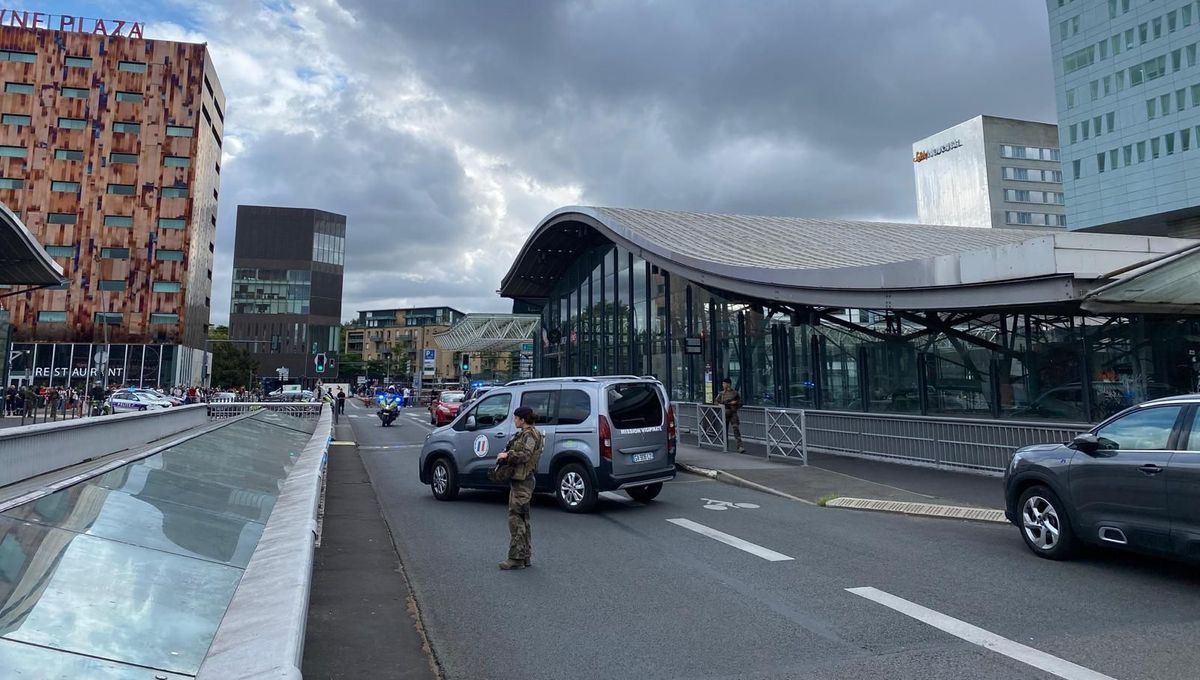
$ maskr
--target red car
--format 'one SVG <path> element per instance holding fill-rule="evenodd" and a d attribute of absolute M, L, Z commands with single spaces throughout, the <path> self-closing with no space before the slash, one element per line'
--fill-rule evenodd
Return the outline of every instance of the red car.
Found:
<path fill-rule="evenodd" d="M 436 426 L 440 426 L 448 424 L 456 417 L 465 398 L 465 393 L 461 391 L 443 391 L 430 405 L 431 418 L 430 423 Z"/>

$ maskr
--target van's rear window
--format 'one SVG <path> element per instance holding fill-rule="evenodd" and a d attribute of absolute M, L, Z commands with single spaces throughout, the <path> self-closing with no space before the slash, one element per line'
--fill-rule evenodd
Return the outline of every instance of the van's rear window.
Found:
<path fill-rule="evenodd" d="M 615 429 L 630 429 L 660 426 L 663 421 L 663 406 L 659 392 L 655 385 L 648 383 L 620 383 L 610 386 L 607 391 L 608 411 Z"/>

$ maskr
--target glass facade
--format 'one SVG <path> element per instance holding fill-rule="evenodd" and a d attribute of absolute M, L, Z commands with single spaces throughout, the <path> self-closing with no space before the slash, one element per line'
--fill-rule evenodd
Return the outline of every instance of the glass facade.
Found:
<path fill-rule="evenodd" d="M 174 384 L 178 345 L 166 345 L 80 343 L 12 343 L 8 377 L 9 383 L 44 385 L 60 387 L 69 386 L 80 389 L 103 377 L 106 370 L 108 386 L 169 387 Z"/>
<path fill-rule="evenodd" d="M 538 376 L 635 374 L 656 376 L 677 401 L 711 401 L 723 378 L 729 377 L 747 405 L 1021 420 L 1098 421 L 1130 405 L 1154 398 L 1197 391 L 1200 372 L 1200 317 L 1060 315 L 1023 310 L 1010 312 L 964 310 L 952 313 L 841 310 L 825 313 L 779 311 L 778 302 L 732 297 L 661 269 L 610 243 L 582 253 L 557 282 L 541 310 L 543 330 L 535 359 Z"/>
<path fill-rule="evenodd" d="M 286 270 L 243 268 L 236 268 L 234 272 L 232 305 L 234 314 L 308 314 L 311 294 L 311 272 L 307 270 Z"/>

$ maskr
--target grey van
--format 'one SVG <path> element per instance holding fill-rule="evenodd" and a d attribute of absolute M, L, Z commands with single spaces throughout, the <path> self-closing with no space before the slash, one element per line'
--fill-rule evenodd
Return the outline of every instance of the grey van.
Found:
<path fill-rule="evenodd" d="M 514 432 L 511 414 L 518 406 L 530 406 L 538 416 L 536 426 L 545 436 L 544 449 L 536 475 L 536 491 L 554 493 L 561 508 L 572 513 L 590 511 L 601 491 L 624 490 L 635 500 L 649 502 L 661 492 L 663 483 L 675 477 L 676 433 L 675 414 L 662 384 L 654 378 L 630 376 L 572 377 L 519 380 L 492 389 L 461 412 L 449 425 L 436 429 L 427 437 L 419 459 L 420 481 L 430 485 L 434 496 L 442 501 L 456 498 L 461 488 L 499 488 L 486 477 Z"/>

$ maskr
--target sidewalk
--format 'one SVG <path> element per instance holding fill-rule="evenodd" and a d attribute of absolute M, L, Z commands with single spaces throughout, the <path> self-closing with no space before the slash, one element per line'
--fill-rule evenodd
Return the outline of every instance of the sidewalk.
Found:
<path fill-rule="evenodd" d="M 381 677 L 402 680 L 431 680 L 439 676 L 431 668 L 424 640 L 416 628 L 409 608 L 411 595 L 374 492 L 356 446 L 339 444 L 339 436 L 350 440 L 354 435 L 346 420 L 335 428 L 335 444 L 329 451 L 321 544 L 316 553 L 310 598 L 302 672 L 305 678 L 324 679 Z"/>
<path fill-rule="evenodd" d="M 809 452 L 809 466 L 774 459 L 768 462 L 762 445 L 746 444 L 747 454 L 727 453 L 698 447 L 681 441 L 678 446 L 677 463 L 729 473 L 737 477 L 814 503 L 834 497 L 844 497 L 980 508 L 1002 509 L 1004 505 L 1002 480 L 998 477 L 972 474 L 851 457 Z"/>

